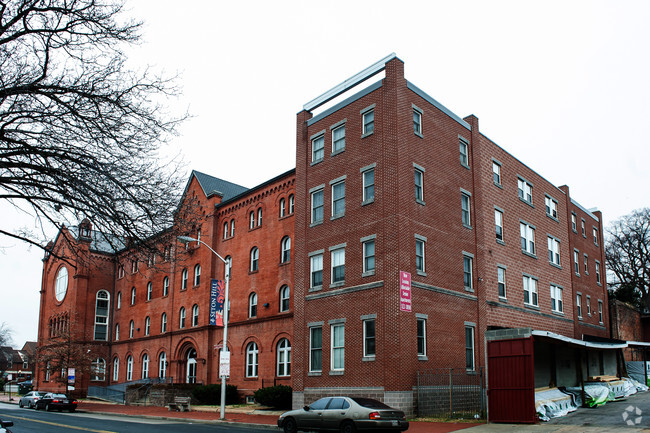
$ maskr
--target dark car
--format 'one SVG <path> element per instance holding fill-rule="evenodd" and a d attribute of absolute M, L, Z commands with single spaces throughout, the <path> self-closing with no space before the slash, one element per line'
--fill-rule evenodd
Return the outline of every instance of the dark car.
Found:
<path fill-rule="evenodd" d="M 6 427 L 10 427 L 13 426 L 13 422 L 11 421 L 6 421 L 0 420 L 0 433 L 13 433 Z"/>
<path fill-rule="evenodd" d="M 71 398 L 64 394 L 56 393 L 48 393 L 43 397 L 34 403 L 37 410 L 41 409 L 45 409 L 46 411 L 57 410 L 59 411 L 66 410 L 73 412 L 77 409 L 77 402 L 75 399 Z"/>
<path fill-rule="evenodd" d="M 45 396 L 46 392 L 36 391 L 30 391 L 19 399 L 19 407 L 23 408 L 24 407 L 31 408 L 35 408 L 35 402 L 39 400 Z"/>
<path fill-rule="evenodd" d="M 410 426 L 403 411 L 394 409 L 379 401 L 367 398 L 351 397 L 325 397 L 301 409 L 283 413 L 277 420 L 278 427 L 283 429 L 285 433 L 294 433 L 298 431 L 339 431 L 343 433 L 352 433 L 356 431 L 385 431 L 398 432 L 407 430 Z"/>

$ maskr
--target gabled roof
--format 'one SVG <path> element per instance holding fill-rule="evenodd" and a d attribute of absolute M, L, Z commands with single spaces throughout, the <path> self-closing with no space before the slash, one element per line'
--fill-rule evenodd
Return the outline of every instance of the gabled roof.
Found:
<path fill-rule="evenodd" d="M 206 197 L 210 197 L 216 193 L 222 196 L 222 202 L 245 192 L 249 189 L 247 188 L 212 176 L 193 170 L 189 181 L 188 186 L 192 176 L 196 177 Z"/>

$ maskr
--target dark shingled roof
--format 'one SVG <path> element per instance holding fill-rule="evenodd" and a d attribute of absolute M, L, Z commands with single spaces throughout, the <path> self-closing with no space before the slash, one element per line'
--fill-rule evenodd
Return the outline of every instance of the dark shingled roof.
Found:
<path fill-rule="evenodd" d="M 225 201 L 248 190 L 247 188 L 209 175 L 193 170 L 192 175 L 196 177 L 203 190 L 204 194 L 208 197 L 212 195 L 212 193 L 217 192 L 223 197 L 222 200 Z"/>

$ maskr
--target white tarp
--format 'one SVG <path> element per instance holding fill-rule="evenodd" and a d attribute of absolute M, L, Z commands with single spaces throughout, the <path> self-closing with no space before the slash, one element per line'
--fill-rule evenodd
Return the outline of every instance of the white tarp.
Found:
<path fill-rule="evenodd" d="M 553 418 L 564 416 L 576 410 L 578 406 L 574 395 L 565 393 L 556 388 L 538 392 L 535 393 L 535 403 L 536 411 L 539 416 L 540 420 L 547 421 Z"/>

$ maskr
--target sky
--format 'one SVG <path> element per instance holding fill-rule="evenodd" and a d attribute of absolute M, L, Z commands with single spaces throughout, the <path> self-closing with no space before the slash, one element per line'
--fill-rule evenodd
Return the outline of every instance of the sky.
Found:
<path fill-rule="evenodd" d="M 481 132 L 555 185 L 569 185 L 572 197 L 585 207 L 602 210 L 605 226 L 636 209 L 650 206 L 650 137 L 648 131 L 650 109 L 650 1 L 408 1 L 293 1 L 127 0 L 127 16 L 144 21 L 142 44 L 128 50 L 133 69 L 147 66 L 170 75 L 178 74 L 183 95 L 168 102 L 170 112 L 188 112 L 192 117 L 181 126 L 179 133 L 162 151 L 168 155 L 181 154 L 188 174 L 194 169 L 250 188 L 295 167 L 296 114 L 306 103 L 394 51 L 404 63 L 406 78 L 459 116 L 477 115 Z M 15 348 L 36 340 L 43 251 L 0 236 L 0 320 L 12 328 Z M 2 227 L 34 227 L 34 221 L 0 205 Z"/>

